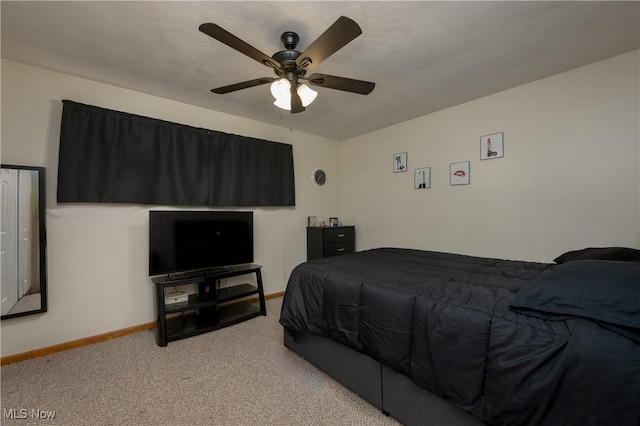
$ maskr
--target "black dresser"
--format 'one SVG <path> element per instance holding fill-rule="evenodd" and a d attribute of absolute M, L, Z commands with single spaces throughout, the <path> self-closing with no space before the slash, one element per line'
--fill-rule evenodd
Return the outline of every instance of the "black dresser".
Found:
<path fill-rule="evenodd" d="M 352 253 L 355 251 L 355 226 L 340 226 L 338 227 L 307 227 L 307 260 Z"/>

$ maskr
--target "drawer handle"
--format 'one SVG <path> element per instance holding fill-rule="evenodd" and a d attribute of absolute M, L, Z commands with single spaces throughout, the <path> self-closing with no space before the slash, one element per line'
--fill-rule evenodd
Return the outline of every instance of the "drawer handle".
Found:
<path fill-rule="evenodd" d="M 345 234 L 338 234 L 337 237 L 341 238 L 345 236 Z"/>
<path fill-rule="evenodd" d="M 345 248 L 340 248 L 336 250 L 339 252 L 341 252 L 345 250 Z"/>

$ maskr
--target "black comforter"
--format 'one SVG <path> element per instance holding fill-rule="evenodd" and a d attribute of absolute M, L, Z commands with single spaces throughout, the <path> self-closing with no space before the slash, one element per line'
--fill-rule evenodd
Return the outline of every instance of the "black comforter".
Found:
<path fill-rule="evenodd" d="M 333 339 L 372 356 L 406 375 L 417 384 L 446 399 L 491 424 L 515 424 L 638 425 L 640 421 L 640 345 L 634 340 L 595 321 L 575 315 L 551 320 L 515 312 L 510 306 L 513 296 L 555 268 L 552 264 L 502 260 L 406 249 L 375 249 L 352 254 L 307 262 L 295 268 L 290 277 L 283 303 L 280 322 L 290 332 L 303 331 Z"/>

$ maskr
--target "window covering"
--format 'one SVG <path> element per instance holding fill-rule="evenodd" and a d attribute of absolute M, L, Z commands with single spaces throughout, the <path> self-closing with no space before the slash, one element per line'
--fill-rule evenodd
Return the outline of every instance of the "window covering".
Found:
<path fill-rule="evenodd" d="M 295 196 L 293 158 L 291 145 L 178 124 L 156 119 L 63 100 L 60 143 L 57 198 L 58 202 L 122 203 L 166 205 L 201 206 L 295 206 Z"/>

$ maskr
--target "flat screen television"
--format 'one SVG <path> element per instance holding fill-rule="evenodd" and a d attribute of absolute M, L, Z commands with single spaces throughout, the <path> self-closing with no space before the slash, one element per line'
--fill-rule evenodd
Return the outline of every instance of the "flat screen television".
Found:
<path fill-rule="evenodd" d="M 207 270 L 241 264 L 252 263 L 254 258 L 253 241 L 253 212 L 241 211 L 168 211 L 150 210 L 149 215 L 149 276 L 153 276 L 183 272 L 206 272 Z"/>

